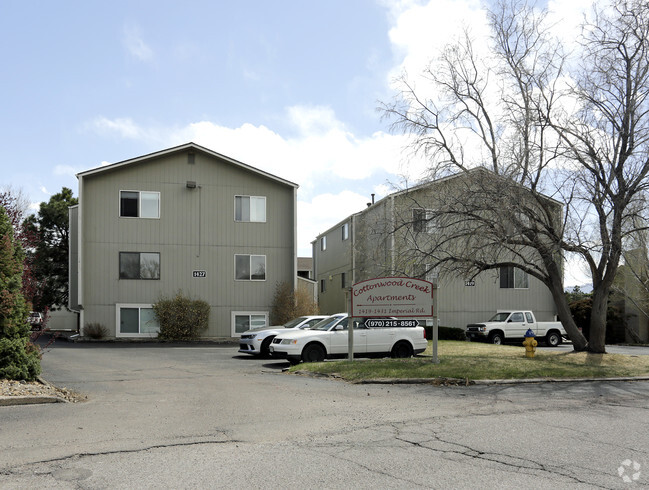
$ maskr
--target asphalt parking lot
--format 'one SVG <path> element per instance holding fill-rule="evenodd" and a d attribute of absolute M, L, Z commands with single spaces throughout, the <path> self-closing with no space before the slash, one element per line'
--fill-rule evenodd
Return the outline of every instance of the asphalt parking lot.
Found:
<path fill-rule="evenodd" d="M 57 344 L 43 356 L 44 377 L 50 382 L 88 394 L 87 403 L 0 407 L 0 477 L 3 489 L 11 488 L 353 488 L 627 488 L 623 476 L 635 476 L 634 462 L 642 467 L 636 484 L 649 486 L 649 421 L 645 415 L 649 400 L 649 382 L 613 382 L 464 387 L 436 387 L 428 385 L 355 385 L 335 380 L 282 374 L 288 363 L 240 356 L 234 346 L 142 344 Z"/>

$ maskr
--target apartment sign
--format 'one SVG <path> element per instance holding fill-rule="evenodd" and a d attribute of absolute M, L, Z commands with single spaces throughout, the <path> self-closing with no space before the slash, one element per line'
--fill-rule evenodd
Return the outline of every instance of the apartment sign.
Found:
<path fill-rule="evenodd" d="M 362 281 L 352 286 L 352 300 L 351 317 L 433 317 L 433 284 L 427 281 L 418 279 L 397 277 L 386 277 Z"/>

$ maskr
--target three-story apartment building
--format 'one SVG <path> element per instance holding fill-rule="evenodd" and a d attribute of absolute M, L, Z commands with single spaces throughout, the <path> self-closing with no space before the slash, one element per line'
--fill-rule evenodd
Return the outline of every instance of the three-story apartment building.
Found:
<path fill-rule="evenodd" d="M 149 337 L 157 335 L 158 326 L 151 306 L 160 298 L 173 296 L 179 291 L 193 299 L 203 299 L 211 305 L 209 325 L 204 337 L 236 337 L 251 327 L 267 325 L 276 284 L 284 281 L 297 286 L 296 203 L 298 185 L 192 143 L 78 173 L 79 204 L 70 209 L 70 308 L 79 312 L 81 327 L 89 323 L 100 323 L 115 337 Z"/>
<path fill-rule="evenodd" d="M 518 268 L 509 266 L 494 270 L 487 270 L 474 277 L 462 277 L 452 274 L 439 273 L 426 259 L 427 240 L 434 241 L 439 231 L 433 218 L 435 207 L 450 197 L 461 199 L 466 189 L 465 175 L 457 174 L 388 195 L 360 212 L 351 215 L 319 235 L 312 244 L 315 278 L 318 283 L 320 309 L 324 314 L 348 310 L 347 288 L 358 282 L 382 276 L 405 276 L 425 279 L 434 284 L 433 308 L 440 325 L 461 328 L 465 328 L 467 324 L 487 320 L 499 310 L 516 309 L 532 310 L 540 321 L 556 320 L 556 307 L 549 289 L 540 281 Z M 552 208 L 561 209 L 560 203 L 547 199 Z M 476 172 L 485 172 L 476 168 Z"/>

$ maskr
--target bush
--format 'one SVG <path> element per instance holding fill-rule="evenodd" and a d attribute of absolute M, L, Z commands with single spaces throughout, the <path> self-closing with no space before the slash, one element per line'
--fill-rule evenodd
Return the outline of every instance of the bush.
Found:
<path fill-rule="evenodd" d="M 609 303 L 607 309 L 606 336 L 605 343 L 612 344 L 624 341 L 625 323 L 624 316 L 621 309 L 613 304 Z M 577 327 L 581 328 L 586 339 L 589 339 L 590 329 L 590 324 L 592 305 L 592 298 L 588 297 L 577 301 L 571 302 L 569 306 Z"/>
<path fill-rule="evenodd" d="M 466 340 L 465 330 L 460 328 L 439 326 L 438 329 L 438 340 L 453 340 L 462 341 Z M 433 336 L 433 326 L 425 326 L 426 336 L 428 340 L 432 340 Z"/>
<path fill-rule="evenodd" d="M 0 338 L 0 379 L 23 380 L 32 381 L 41 373 L 40 356 L 39 348 L 24 338 Z"/>
<path fill-rule="evenodd" d="M 158 338 L 162 340 L 194 340 L 198 338 L 202 332 L 208 328 L 210 306 L 206 301 L 200 300 L 193 300 L 184 296 L 180 290 L 173 298 L 162 297 L 153 305 L 153 309 L 160 328 Z"/>
<path fill-rule="evenodd" d="M 99 323 L 89 323 L 84 326 L 83 331 L 83 335 L 92 339 L 100 339 L 105 338 L 108 334 L 108 329 L 103 325 Z"/>
<path fill-rule="evenodd" d="M 300 290 L 294 291 L 291 285 L 287 282 L 281 282 L 276 285 L 271 313 L 270 321 L 272 325 L 282 325 L 293 319 L 301 316 L 314 315 L 318 314 L 318 306 L 316 301 L 306 291 Z"/>

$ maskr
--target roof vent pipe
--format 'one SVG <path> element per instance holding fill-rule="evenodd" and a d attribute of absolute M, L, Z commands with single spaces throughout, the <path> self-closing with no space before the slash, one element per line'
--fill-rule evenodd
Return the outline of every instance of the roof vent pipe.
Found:
<path fill-rule="evenodd" d="M 372 200 L 372 204 L 376 203 L 375 202 L 375 193 L 373 193 L 371 194 Z"/>

